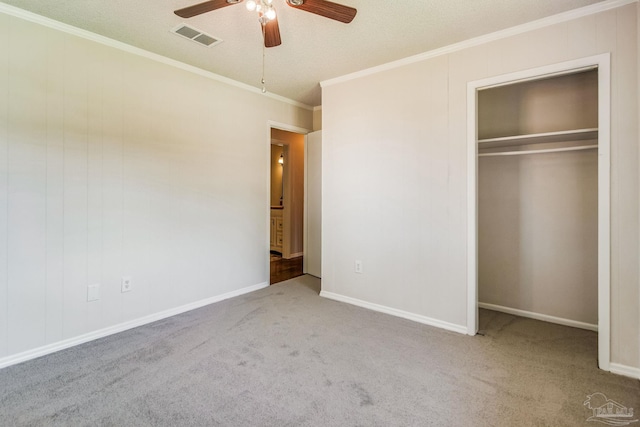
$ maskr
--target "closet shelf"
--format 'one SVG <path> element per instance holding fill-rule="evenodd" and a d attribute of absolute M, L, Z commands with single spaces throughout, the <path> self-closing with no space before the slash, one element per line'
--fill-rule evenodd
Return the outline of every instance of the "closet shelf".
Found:
<path fill-rule="evenodd" d="M 543 133 L 521 135 L 482 139 L 478 140 L 478 146 L 480 149 L 504 147 L 533 144 L 576 141 L 587 140 L 593 140 L 598 138 L 598 128 L 588 128 L 586 129 L 581 129 Z"/>

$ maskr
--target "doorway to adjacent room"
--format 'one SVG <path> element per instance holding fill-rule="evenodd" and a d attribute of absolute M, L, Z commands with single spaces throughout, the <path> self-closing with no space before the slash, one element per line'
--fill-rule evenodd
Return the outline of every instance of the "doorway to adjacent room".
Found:
<path fill-rule="evenodd" d="M 304 239 L 304 212 L 305 134 L 272 126 L 270 130 L 270 212 L 269 243 L 270 285 L 296 277 L 303 274 Z"/>

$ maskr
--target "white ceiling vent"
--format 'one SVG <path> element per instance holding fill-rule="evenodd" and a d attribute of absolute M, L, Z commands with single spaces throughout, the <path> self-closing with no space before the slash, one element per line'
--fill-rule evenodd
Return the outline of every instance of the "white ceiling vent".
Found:
<path fill-rule="evenodd" d="M 174 33 L 191 40 L 206 47 L 214 46 L 222 42 L 223 40 L 214 37 L 201 31 L 189 26 L 185 24 L 181 24 L 171 30 Z"/>

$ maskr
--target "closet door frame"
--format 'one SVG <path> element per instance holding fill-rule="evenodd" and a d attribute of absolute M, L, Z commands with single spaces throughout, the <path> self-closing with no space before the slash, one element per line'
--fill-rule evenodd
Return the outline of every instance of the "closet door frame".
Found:
<path fill-rule="evenodd" d="M 556 75 L 571 74 L 587 67 L 598 67 L 598 364 L 600 369 L 610 370 L 610 194 L 610 123 L 611 97 L 610 53 L 598 55 L 469 82 L 467 86 L 467 186 L 468 190 L 467 209 L 467 276 L 468 280 L 467 303 L 467 333 L 474 336 L 478 330 L 478 162 L 477 139 L 477 98 L 478 90 L 491 87 L 550 77 Z"/>

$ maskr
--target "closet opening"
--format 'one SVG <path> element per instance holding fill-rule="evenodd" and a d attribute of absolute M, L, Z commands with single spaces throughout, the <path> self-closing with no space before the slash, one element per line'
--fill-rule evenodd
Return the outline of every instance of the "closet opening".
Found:
<path fill-rule="evenodd" d="M 468 232 L 468 334 L 476 335 L 479 325 L 479 309 L 486 309 L 598 332 L 598 366 L 609 371 L 609 289 L 610 283 L 609 226 L 609 121 L 609 55 L 606 54 L 468 83 L 468 171 L 469 175 Z"/>

